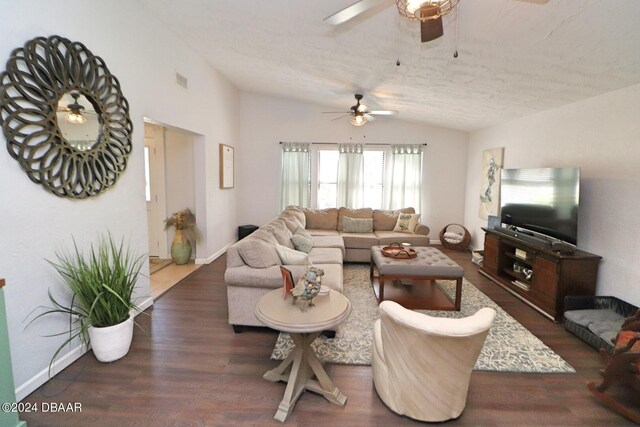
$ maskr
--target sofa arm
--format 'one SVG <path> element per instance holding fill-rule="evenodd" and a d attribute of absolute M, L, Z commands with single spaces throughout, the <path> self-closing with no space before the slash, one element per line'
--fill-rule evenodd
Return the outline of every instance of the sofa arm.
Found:
<path fill-rule="evenodd" d="M 430 231 L 430 228 L 427 226 L 423 224 L 417 224 L 417 225 L 414 231 L 415 234 L 423 235 L 428 236 Z"/>

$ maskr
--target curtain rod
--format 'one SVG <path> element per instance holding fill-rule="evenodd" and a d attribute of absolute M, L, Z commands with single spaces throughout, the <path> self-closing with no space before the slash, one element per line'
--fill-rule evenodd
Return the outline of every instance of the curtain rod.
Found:
<path fill-rule="evenodd" d="M 363 143 L 365 142 L 361 143 L 366 146 L 391 146 L 396 144 L 386 143 Z M 312 142 L 311 145 L 337 145 L 342 144 L 344 143 L 330 142 Z M 423 142 L 422 146 L 427 146 L 428 144 Z M 284 141 L 280 141 L 279 144 L 281 144 L 285 143 Z"/>

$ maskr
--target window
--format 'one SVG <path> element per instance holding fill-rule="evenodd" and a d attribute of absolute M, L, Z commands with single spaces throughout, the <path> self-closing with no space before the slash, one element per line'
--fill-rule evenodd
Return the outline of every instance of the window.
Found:
<path fill-rule="evenodd" d="M 362 179 L 344 181 L 342 185 L 362 200 L 362 206 L 377 209 L 396 209 L 412 206 L 419 210 L 421 206 L 422 170 L 423 149 L 421 144 L 393 144 L 388 146 L 365 146 L 361 149 L 362 159 L 357 167 L 362 169 Z M 282 143 L 283 149 L 282 182 L 281 203 L 283 207 L 292 204 L 322 209 L 338 207 L 338 172 L 340 161 L 340 153 L 338 145 L 313 145 L 309 143 Z M 360 194 L 356 195 L 359 188 Z"/>
<path fill-rule="evenodd" d="M 383 206 L 384 174 L 384 151 L 370 151 L 366 150 L 364 153 L 364 206 L 373 208 L 374 209 L 381 209 Z"/>
<path fill-rule="evenodd" d="M 320 209 L 336 207 L 337 189 L 337 174 L 339 153 L 337 149 L 320 149 L 318 152 L 318 166 L 317 207 Z M 382 150 L 364 150 L 364 206 L 376 209 L 382 208 L 383 201 L 384 179 L 384 158 L 385 152 Z"/>
<path fill-rule="evenodd" d="M 332 207 L 336 207 L 337 189 L 337 173 L 339 152 L 336 150 L 318 150 L 318 181 L 317 204 L 318 208 L 321 209 Z"/>

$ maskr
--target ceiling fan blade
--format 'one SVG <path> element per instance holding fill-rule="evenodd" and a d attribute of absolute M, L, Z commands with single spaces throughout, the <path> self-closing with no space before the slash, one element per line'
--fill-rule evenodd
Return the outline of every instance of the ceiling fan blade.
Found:
<path fill-rule="evenodd" d="M 439 18 L 426 20 L 421 22 L 421 42 L 426 42 L 434 40 L 442 36 L 443 32 L 442 18 L 440 16 Z"/>
<path fill-rule="evenodd" d="M 365 113 L 364 116 L 367 121 L 375 121 L 376 119 L 375 117 L 367 113 Z"/>
<path fill-rule="evenodd" d="M 349 114 L 346 114 L 337 118 L 330 120 L 333 121 L 334 121 L 342 119 L 346 117 L 351 116 L 350 112 Z"/>
<path fill-rule="evenodd" d="M 373 7 L 383 0 L 361 0 L 351 5 L 328 17 L 323 20 L 326 23 L 330 25 L 338 25 L 343 23 L 359 15 L 364 12 Z"/>
<path fill-rule="evenodd" d="M 333 111 L 329 111 L 325 112 L 322 112 L 322 114 L 351 114 L 351 112 L 339 111 L 341 112 Z"/>
<path fill-rule="evenodd" d="M 375 115 L 397 115 L 399 111 L 395 110 L 371 110 L 373 111 L 370 111 L 366 114 Z"/>

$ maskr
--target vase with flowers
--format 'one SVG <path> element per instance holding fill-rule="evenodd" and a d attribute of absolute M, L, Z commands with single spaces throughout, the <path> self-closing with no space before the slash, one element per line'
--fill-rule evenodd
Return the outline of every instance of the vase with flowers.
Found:
<path fill-rule="evenodd" d="M 178 265 L 189 263 L 192 251 L 191 241 L 196 241 L 197 237 L 197 233 L 195 215 L 187 208 L 174 213 L 164 221 L 165 225 L 164 229 L 166 230 L 171 227 L 175 227 L 175 232 L 171 247 L 171 254 L 173 262 Z"/>

